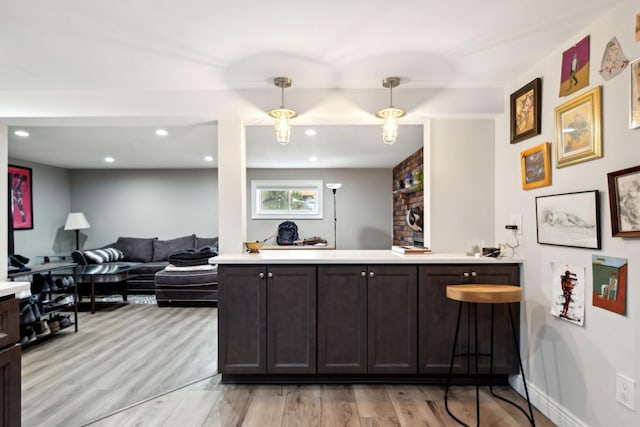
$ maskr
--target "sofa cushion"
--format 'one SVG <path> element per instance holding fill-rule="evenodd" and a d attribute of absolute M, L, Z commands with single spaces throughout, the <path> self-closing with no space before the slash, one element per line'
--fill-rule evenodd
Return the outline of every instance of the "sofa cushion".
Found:
<path fill-rule="evenodd" d="M 143 238 L 123 237 L 119 237 L 116 243 L 118 248 L 124 253 L 124 258 L 126 261 L 141 262 L 151 262 L 153 258 L 153 241 L 158 238 Z"/>
<path fill-rule="evenodd" d="M 124 258 L 124 253 L 118 249 L 109 247 L 111 248 L 103 248 L 99 249 L 87 250 L 83 251 L 83 254 L 89 264 L 99 264 L 107 262 L 113 262 L 121 260 Z"/>
<path fill-rule="evenodd" d="M 210 246 L 214 247 L 217 252 L 218 246 L 218 237 L 208 238 L 204 237 L 197 237 L 196 242 L 196 248 L 198 249 L 202 248 L 206 246 Z"/>
<path fill-rule="evenodd" d="M 149 275 L 153 276 L 157 272 L 164 269 L 168 265 L 168 261 L 155 261 L 153 262 L 145 263 L 141 265 L 132 272 L 136 275 Z"/>
<path fill-rule="evenodd" d="M 196 238 L 195 234 L 190 235 L 168 240 L 153 240 L 153 261 L 166 261 L 171 253 L 178 250 L 187 249 L 194 249 L 195 247 Z"/>

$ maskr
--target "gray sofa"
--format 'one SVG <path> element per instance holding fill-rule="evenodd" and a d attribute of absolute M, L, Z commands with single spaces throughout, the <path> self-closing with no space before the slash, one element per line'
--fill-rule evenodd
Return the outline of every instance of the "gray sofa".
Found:
<path fill-rule="evenodd" d="M 168 257 L 174 251 L 186 249 L 199 249 L 206 246 L 214 247 L 217 252 L 218 242 L 218 237 L 208 238 L 198 237 L 193 234 L 168 240 L 162 240 L 155 238 L 118 237 L 117 241 L 96 249 L 77 251 L 72 252 L 73 261 L 80 265 L 99 263 L 107 264 L 112 263 L 140 263 L 141 265 L 131 272 L 134 276 L 126 281 L 126 289 L 128 293 L 156 293 L 155 273 L 163 270 L 169 264 Z M 105 256 L 103 251 L 99 251 L 106 248 L 113 248 L 118 250 L 122 253 L 123 257 L 119 259 L 113 259 L 99 258 Z M 214 279 L 217 286 L 217 278 L 210 275 L 208 277 L 209 283 Z"/>

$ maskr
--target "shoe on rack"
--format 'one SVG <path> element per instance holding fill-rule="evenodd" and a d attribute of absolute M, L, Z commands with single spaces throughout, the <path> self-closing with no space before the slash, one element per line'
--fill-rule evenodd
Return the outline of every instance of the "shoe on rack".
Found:
<path fill-rule="evenodd" d="M 33 311 L 32 305 L 28 300 L 20 310 L 20 324 L 22 325 L 31 323 L 36 322 L 36 318 Z"/>
<path fill-rule="evenodd" d="M 73 276 L 67 276 L 67 279 L 69 286 L 73 286 L 75 284 L 75 280 L 74 280 Z"/>
<path fill-rule="evenodd" d="M 46 279 L 49 289 L 49 291 L 57 291 L 58 289 L 56 286 L 54 281 L 50 274 L 48 274 L 47 276 L 46 274 Z"/>
<path fill-rule="evenodd" d="M 54 282 L 57 289 L 58 290 L 62 290 L 66 287 L 64 283 L 62 278 L 56 278 Z"/>
<path fill-rule="evenodd" d="M 36 336 L 39 338 L 50 334 L 51 332 L 50 327 L 47 321 L 48 320 L 43 320 L 40 322 L 36 323 L 34 328 L 36 333 Z"/>
<path fill-rule="evenodd" d="M 72 325 L 72 323 L 69 316 L 61 315 L 59 315 L 57 319 L 60 325 L 61 330 L 62 329 Z"/>
<path fill-rule="evenodd" d="M 55 320 L 51 320 L 49 323 L 50 333 L 55 333 L 61 330 L 60 322 Z"/>
<path fill-rule="evenodd" d="M 36 295 L 32 295 L 29 299 L 29 304 L 31 305 L 34 317 L 36 318 L 36 320 L 40 319 L 41 315 L 38 305 L 38 296 Z"/>
<path fill-rule="evenodd" d="M 41 293 L 46 283 L 44 276 L 41 274 L 37 273 L 32 276 L 31 291 L 33 295 L 36 295 Z"/>

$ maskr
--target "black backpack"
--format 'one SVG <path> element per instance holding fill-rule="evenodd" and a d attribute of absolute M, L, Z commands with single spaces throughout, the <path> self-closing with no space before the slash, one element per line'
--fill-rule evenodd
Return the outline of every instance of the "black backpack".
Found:
<path fill-rule="evenodd" d="M 297 226 L 294 222 L 290 221 L 286 221 L 278 225 L 278 231 L 276 239 L 278 245 L 293 245 L 295 241 L 299 240 L 298 234 L 298 230 Z"/>

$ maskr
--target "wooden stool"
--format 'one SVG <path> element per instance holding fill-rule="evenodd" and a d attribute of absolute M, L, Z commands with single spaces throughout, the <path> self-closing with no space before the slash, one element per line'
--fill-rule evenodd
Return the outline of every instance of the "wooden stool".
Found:
<path fill-rule="evenodd" d="M 476 408 L 477 426 L 480 426 L 479 385 L 479 377 L 478 360 L 479 356 L 488 356 L 490 360 L 489 387 L 493 396 L 511 404 L 523 412 L 533 426 L 535 426 L 532 407 L 530 401 L 520 354 L 517 334 L 510 303 L 518 303 L 523 300 L 522 289 L 518 286 L 494 284 L 470 284 L 466 285 L 447 285 L 446 290 L 446 297 L 460 302 L 450 365 L 446 384 L 445 397 L 445 407 L 450 416 L 463 425 L 467 425 L 450 412 L 448 405 L 448 394 L 455 357 L 475 356 L 475 364 Z M 492 389 L 494 338 L 494 304 L 507 303 L 514 341 L 528 405 L 529 414 L 520 406 L 514 402 L 496 394 Z M 473 308 L 475 335 L 475 345 L 473 353 L 456 354 L 456 349 L 463 303 L 471 303 Z M 478 331 L 477 304 L 491 304 L 491 336 L 490 353 L 478 353 Z"/>

